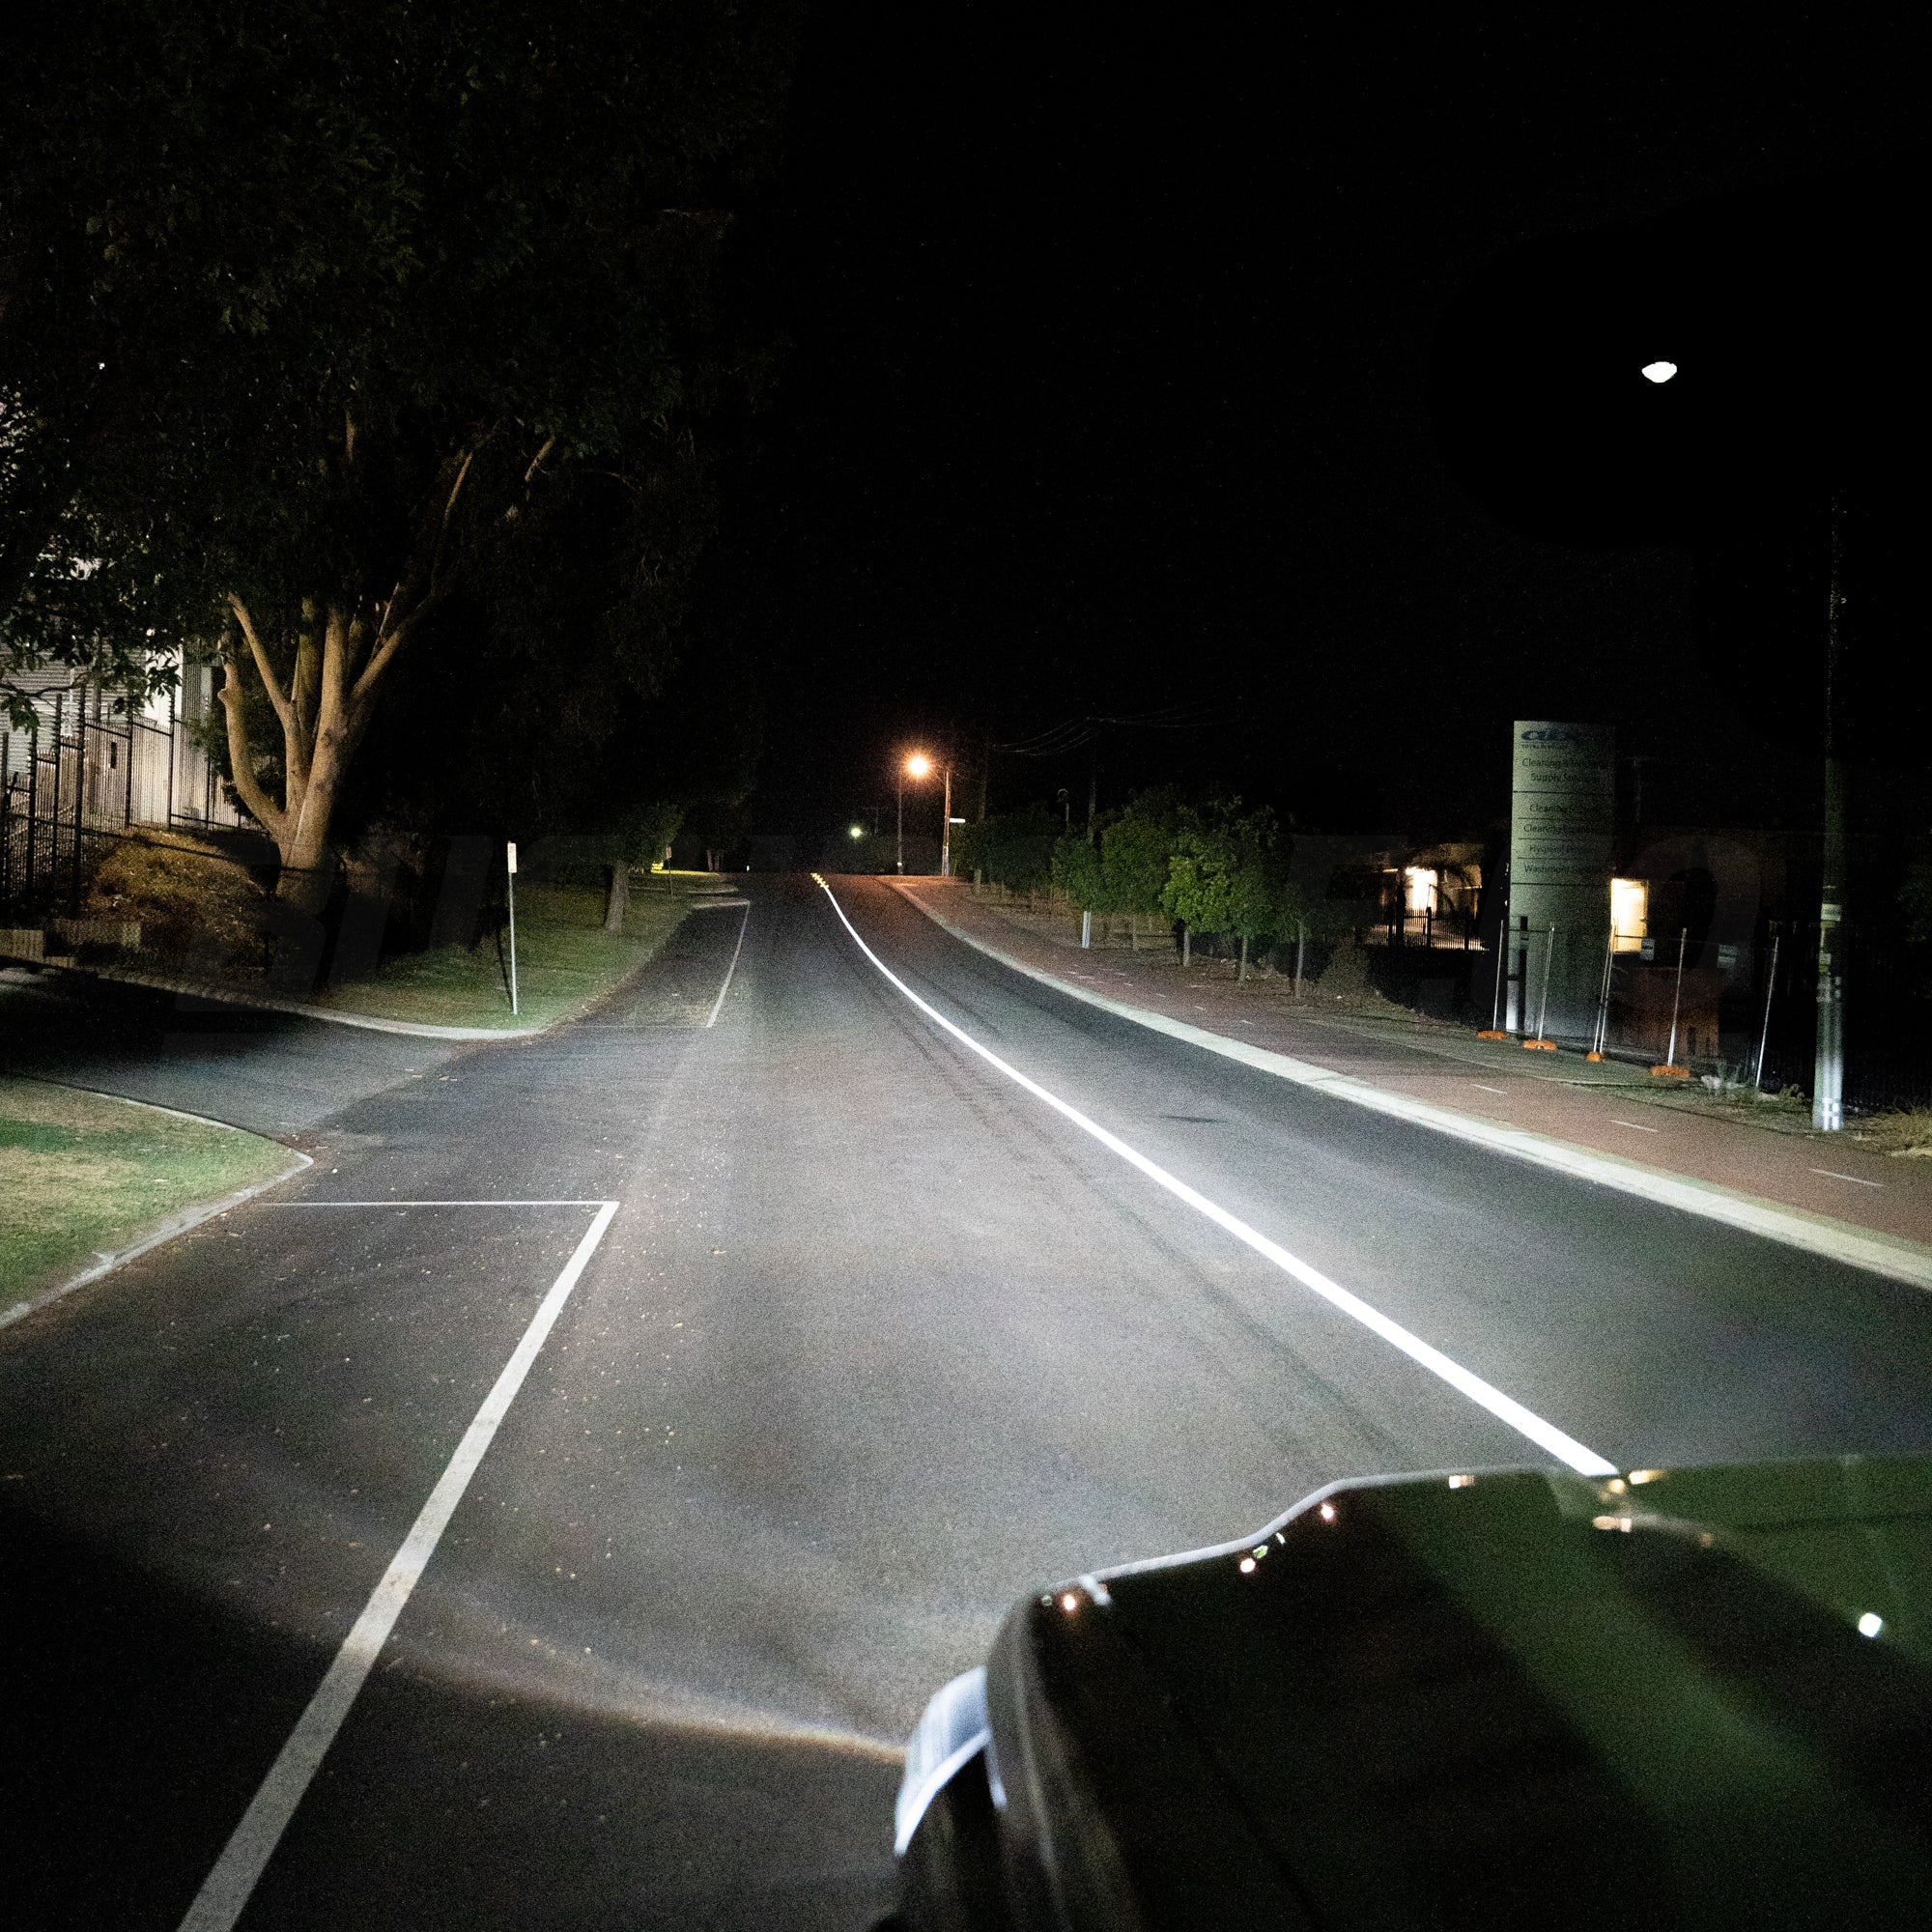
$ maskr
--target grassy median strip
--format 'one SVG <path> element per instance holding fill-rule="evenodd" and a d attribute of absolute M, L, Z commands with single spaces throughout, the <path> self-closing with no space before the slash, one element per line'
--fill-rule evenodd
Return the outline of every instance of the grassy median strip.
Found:
<path fill-rule="evenodd" d="M 171 1214 L 273 1178 L 287 1169 L 293 1157 L 285 1147 L 242 1131 L 47 1083 L 0 1076 L 0 1305 L 11 1303 L 83 1269 L 97 1258 L 134 1243 L 147 1229 Z"/>
<path fill-rule="evenodd" d="M 452 947 L 391 958 L 368 978 L 308 995 L 310 1003 L 359 1015 L 423 1024 L 509 1029 L 540 1027 L 581 1010 L 652 957 L 685 915 L 692 901 L 682 893 L 660 888 L 633 893 L 622 933 L 603 931 L 605 897 L 600 889 L 520 881 L 517 897 L 518 1016 L 510 1010 L 505 954 L 489 939 L 472 948 Z"/>

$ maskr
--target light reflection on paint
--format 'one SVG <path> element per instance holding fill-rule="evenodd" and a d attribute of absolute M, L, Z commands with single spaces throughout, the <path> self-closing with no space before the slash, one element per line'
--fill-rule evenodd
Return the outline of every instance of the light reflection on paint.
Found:
<path fill-rule="evenodd" d="M 1473 1486 L 1475 1479 L 1471 1474 L 1458 1474 L 1448 1478 L 1448 1489 L 1457 1490 Z"/>
<path fill-rule="evenodd" d="M 1634 1526 L 1633 1519 L 1626 1515 L 1600 1515 L 1592 1519 L 1592 1525 L 1600 1530 L 1612 1531 L 1631 1532 Z"/>
<path fill-rule="evenodd" d="M 1663 1478 L 1668 1472 L 1662 1469 L 1641 1469 L 1629 1472 L 1628 1480 L 1631 1485 L 1642 1485 Z"/>

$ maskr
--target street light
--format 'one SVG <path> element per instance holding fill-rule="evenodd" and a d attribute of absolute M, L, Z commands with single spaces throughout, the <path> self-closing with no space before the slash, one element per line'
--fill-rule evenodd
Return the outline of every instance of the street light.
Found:
<path fill-rule="evenodd" d="M 903 873 L 903 779 L 908 776 L 917 781 L 929 776 L 934 769 L 934 761 L 923 753 L 915 752 L 906 758 L 902 767 L 899 788 L 899 810 L 897 869 Z M 943 763 L 944 803 L 940 861 L 940 876 L 951 876 L 950 850 L 951 815 L 951 792 L 952 767 L 949 759 Z"/>
<path fill-rule="evenodd" d="M 849 838 L 856 841 L 864 838 L 864 826 L 855 824 L 849 827 Z"/>

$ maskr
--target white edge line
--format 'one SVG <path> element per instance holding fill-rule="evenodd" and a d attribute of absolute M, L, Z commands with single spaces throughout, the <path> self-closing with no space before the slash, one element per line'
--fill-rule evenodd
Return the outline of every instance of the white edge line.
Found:
<path fill-rule="evenodd" d="M 606 1200 L 550 1289 L 444 1470 L 181 1922 L 180 1932 L 227 1932 L 234 1926 L 353 1704 L 559 1314 L 620 1204 Z"/>
<path fill-rule="evenodd" d="M 492 1198 L 469 1200 L 425 1200 L 404 1199 L 277 1202 L 259 1204 L 267 1208 L 309 1210 L 327 1208 L 531 1207 L 600 1207 L 606 1205 L 602 1199 L 547 1198 L 537 1199 L 509 1199 Z"/>
<path fill-rule="evenodd" d="M 974 1053 L 1175 1196 L 1566 1465 L 1582 1475 L 1615 1475 L 1616 1466 L 1486 1381 L 1151 1160 L 1122 1140 L 998 1057 L 918 995 L 891 971 L 857 932 L 829 887 L 821 887 L 847 931 L 875 968 L 916 1007 Z"/>
<path fill-rule="evenodd" d="M 910 892 L 898 895 L 952 936 L 1009 969 L 1123 1019 L 1363 1107 L 1576 1178 L 1738 1228 L 1774 1241 L 1923 1289 L 1932 1289 L 1932 1248 L 1685 1177 L 1372 1086 L 1350 1076 L 1097 994 L 1009 956 L 951 923 Z"/>
<path fill-rule="evenodd" d="M 114 1271 L 155 1248 L 284 1182 L 314 1163 L 311 1156 L 295 1150 L 284 1150 L 292 1155 L 291 1164 L 275 1176 L 196 1207 L 179 1211 L 163 1220 L 133 1243 L 102 1258 L 82 1272 L 39 1294 L 0 1309 L 0 1330 Z M 203 1117 L 179 1114 L 180 1118 L 201 1121 Z M 176 1114 L 177 1110 L 156 1107 L 157 1112 Z M 226 1126 L 224 1122 L 205 1122 Z"/>
<path fill-rule="evenodd" d="M 716 1021 L 732 980 L 745 938 L 751 906 L 749 899 L 745 904 L 745 910 L 738 937 L 725 977 L 710 1013 L 704 1025 L 706 1029 L 711 1028 Z"/>

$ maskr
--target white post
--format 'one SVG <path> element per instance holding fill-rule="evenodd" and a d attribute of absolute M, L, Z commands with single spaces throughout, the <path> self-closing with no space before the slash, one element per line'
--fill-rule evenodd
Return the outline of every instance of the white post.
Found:
<path fill-rule="evenodd" d="M 1688 939 L 1688 927 L 1680 932 L 1680 953 L 1676 977 L 1671 1025 L 1665 1065 L 1675 1065 L 1675 1048 L 1681 1001 L 1681 988 Z"/>
<path fill-rule="evenodd" d="M 508 841 L 506 857 L 506 881 L 508 907 L 509 965 L 510 990 L 513 1017 L 519 1014 L 514 901 L 514 880 L 517 870 L 517 849 L 514 841 Z"/>
<path fill-rule="evenodd" d="M 1091 950 L 1092 915 L 1091 910 L 1082 910 L 1081 946 L 1083 950 Z"/>
<path fill-rule="evenodd" d="M 1540 1040 L 1544 1037 L 1548 994 L 1553 958 L 1553 947 L 1556 928 L 1552 923 L 1548 932 L 1546 951 L 1546 968 L 1538 1012 L 1538 1022 L 1536 1037 Z M 1527 992 L 1527 975 L 1525 975 L 1525 995 Z"/>
<path fill-rule="evenodd" d="M 1612 965 L 1616 934 L 1613 923 L 1606 938 L 1605 953 L 1601 982 L 1598 1013 L 1591 1051 L 1600 1056 L 1605 1051 L 1607 1029 L 1607 1006 L 1612 977 Z"/>
<path fill-rule="evenodd" d="M 1775 934 L 1768 978 L 1759 1051 L 1754 1071 L 1753 1086 L 1761 1090 L 1763 1065 L 1768 1045 L 1768 1031 L 1781 934 Z"/>
<path fill-rule="evenodd" d="M 1294 998 L 1298 1003 L 1302 997 L 1302 983 L 1305 959 L 1306 928 L 1305 922 L 1297 920 L 1297 938 L 1294 978 Z"/>

